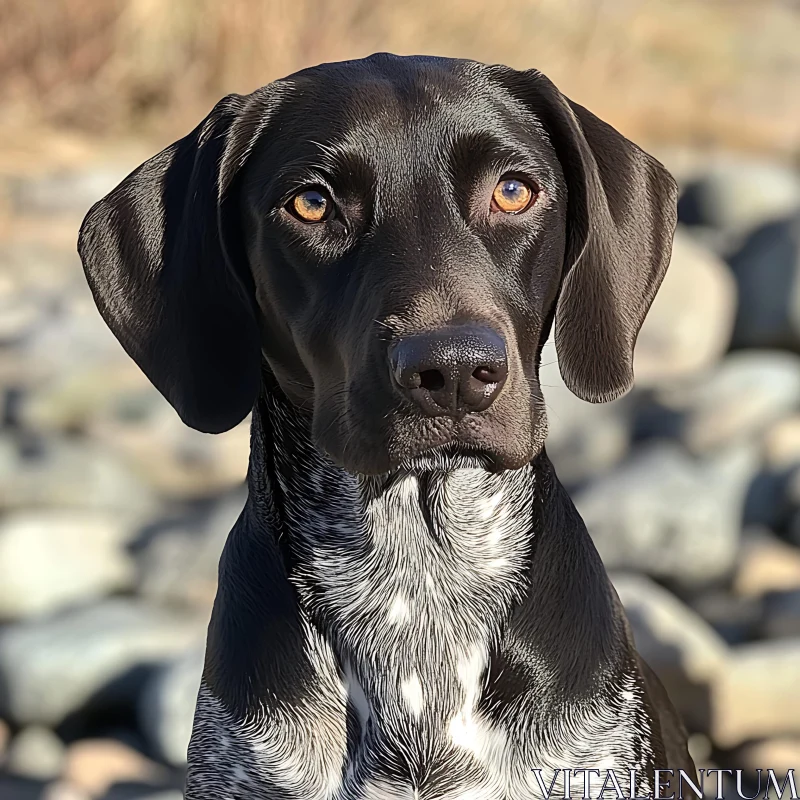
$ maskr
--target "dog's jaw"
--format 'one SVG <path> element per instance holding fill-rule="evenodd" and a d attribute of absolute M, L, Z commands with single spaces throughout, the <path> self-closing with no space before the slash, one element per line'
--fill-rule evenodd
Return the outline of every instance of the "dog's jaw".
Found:
<path fill-rule="evenodd" d="M 519 642 L 509 637 L 509 621 L 530 593 L 532 551 L 538 534 L 537 466 L 493 473 L 468 459 L 451 468 L 404 469 L 382 478 L 350 476 L 312 446 L 306 418 L 275 392 L 263 397 L 254 426 L 255 467 L 251 466 L 251 490 L 262 504 L 267 494 L 279 516 L 277 535 L 288 548 L 286 574 L 300 610 L 303 646 L 314 670 L 296 707 L 273 701 L 263 687 L 245 714 L 227 708 L 224 690 L 204 684 L 199 701 L 190 759 L 188 800 L 217 800 L 209 785 L 224 787 L 223 795 L 343 800 L 413 797 L 508 800 L 542 794 L 532 769 L 539 767 L 548 784 L 555 769 L 571 767 L 644 768 L 651 757 L 642 695 L 632 672 L 623 664 L 592 665 L 597 673 L 609 671 L 610 696 L 587 696 L 573 705 L 563 721 L 547 720 L 554 712 L 547 672 L 552 666 L 537 652 L 509 653 Z M 499 654 L 513 673 L 527 660 L 530 672 L 504 682 L 496 676 Z M 492 692 L 507 693 L 511 686 L 514 694 L 501 702 Z M 549 724 L 546 740 L 536 728 Z M 530 681 L 538 670 L 541 686 Z M 215 658 L 212 639 L 208 659 Z"/>

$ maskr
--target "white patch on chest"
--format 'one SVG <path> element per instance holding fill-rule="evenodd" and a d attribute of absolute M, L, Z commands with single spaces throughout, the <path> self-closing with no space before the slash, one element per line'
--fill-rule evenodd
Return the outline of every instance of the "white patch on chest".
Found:
<path fill-rule="evenodd" d="M 407 706 L 414 716 L 417 717 L 421 714 L 425 704 L 425 699 L 423 690 L 418 674 L 415 672 L 401 683 L 401 692 Z"/>

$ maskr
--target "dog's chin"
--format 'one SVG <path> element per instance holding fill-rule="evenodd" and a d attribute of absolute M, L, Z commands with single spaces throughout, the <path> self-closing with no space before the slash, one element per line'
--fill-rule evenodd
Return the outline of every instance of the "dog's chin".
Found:
<path fill-rule="evenodd" d="M 490 442 L 483 442 L 475 438 L 443 437 L 438 441 L 431 441 L 424 443 L 412 442 L 410 447 L 403 443 L 391 440 L 371 447 L 366 439 L 361 439 L 356 447 L 351 446 L 346 453 L 329 443 L 320 447 L 334 463 L 353 475 L 384 476 L 399 472 L 411 472 L 416 473 L 453 470 L 464 468 L 483 469 L 489 472 L 497 472 L 522 468 L 537 456 L 541 450 L 542 444 L 531 442 L 528 447 L 518 440 L 512 448 L 504 448 Z"/>

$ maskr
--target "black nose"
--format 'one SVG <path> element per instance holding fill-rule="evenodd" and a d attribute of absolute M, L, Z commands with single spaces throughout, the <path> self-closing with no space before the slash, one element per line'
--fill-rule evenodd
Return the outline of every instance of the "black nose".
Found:
<path fill-rule="evenodd" d="M 450 415 L 462 417 L 465 413 L 482 411 L 489 407 L 500 393 L 508 373 L 506 349 L 503 339 L 493 331 L 484 327 L 456 326 L 404 338 L 390 348 L 390 364 L 396 384 L 430 416 Z"/>

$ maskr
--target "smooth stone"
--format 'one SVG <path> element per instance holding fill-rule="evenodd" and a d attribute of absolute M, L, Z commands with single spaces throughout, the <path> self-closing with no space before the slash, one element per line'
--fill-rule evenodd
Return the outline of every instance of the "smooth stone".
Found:
<path fill-rule="evenodd" d="M 713 724 L 710 728 L 711 737 L 719 747 L 728 749 L 755 739 L 800 735 L 800 693 L 797 688 L 800 674 L 800 638 L 752 643 L 735 647 L 725 669 L 722 673 L 715 692 Z"/>
<path fill-rule="evenodd" d="M 771 769 L 775 770 L 777 776 L 780 773 L 784 774 L 790 769 L 794 769 L 798 774 L 798 765 L 800 765 L 800 737 L 792 738 L 786 737 L 749 742 L 736 750 L 735 757 L 735 763 L 749 772 L 753 772 L 758 769 L 766 770 Z"/>
<path fill-rule="evenodd" d="M 630 441 L 629 397 L 606 404 L 591 404 L 580 399 L 567 388 L 560 373 L 554 344 L 551 338 L 543 348 L 540 372 L 540 383 L 545 402 L 548 425 L 547 452 L 555 467 L 560 480 L 566 485 L 575 486 L 615 466 L 627 453 Z"/>
<path fill-rule="evenodd" d="M 755 468 L 756 454 L 747 447 L 723 452 L 716 459 L 694 460 L 675 443 L 657 442 L 643 446 L 615 471 L 594 481 L 585 489 L 575 494 L 573 499 L 607 567 L 618 569 L 633 569 L 689 587 L 698 587 L 725 578 L 735 567 L 740 538 L 740 522 L 746 488 Z"/>
<path fill-rule="evenodd" d="M 145 783 L 156 784 L 163 783 L 170 778 L 168 771 L 163 767 L 121 741 L 113 739 L 84 739 L 75 742 L 67 749 L 63 773 L 64 781 L 94 797 L 103 797 L 116 783 Z"/>
<path fill-rule="evenodd" d="M 88 429 L 93 440 L 106 444 L 124 457 L 127 464 L 145 479 L 150 486 L 164 496 L 177 499 L 195 499 L 225 491 L 244 483 L 246 477 L 250 450 L 250 417 L 229 431 L 213 437 L 188 428 L 162 397 L 153 395 L 153 412 L 142 416 L 120 414 L 108 415 L 100 414 L 90 420 Z"/>
<path fill-rule="evenodd" d="M 156 603 L 210 609 L 216 593 L 219 560 L 229 533 L 242 511 L 247 497 L 247 490 L 243 486 L 225 496 L 213 505 L 210 510 L 199 518 L 190 518 L 154 531 L 135 549 L 138 568 L 138 590 L 141 595 Z"/>
<path fill-rule="evenodd" d="M 48 728 L 40 726 L 31 726 L 22 729 L 11 741 L 6 757 L 5 766 L 7 771 L 18 776 L 38 780 L 47 781 L 58 777 L 63 767 L 65 755 L 65 746 L 59 737 Z"/>
<path fill-rule="evenodd" d="M 24 617 L 50 611 L 132 586 L 134 581 L 134 564 L 124 547 L 132 535 L 131 528 L 121 518 L 105 513 L 47 509 L 15 512 L 0 520 L 0 618 Z"/>
<path fill-rule="evenodd" d="M 94 165 L 73 170 L 63 168 L 55 172 L 37 176 L 15 176 L 10 183 L 10 195 L 12 207 L 17 214 L 46 216 L 62 214 L 84 214 L 97 201 L 117 185 L 131 171 L 127 165 L 110 163 Z"/>
<path fill-rule="evenodd" d="M 728 594 L 722 591 L 716 590 L 692 599 L 692 608 L 730 645 L 739 644 L 755 638 L 759 632 L 764 614 L 764 601 L 758 597 L 745 597 Z"/>
<path fill-rule="evenodd" d="M 800 209 L 800 175 L 794 170 L 781 163 L 728 157 L 712 163 L 705 173 L 689 183 L 682 194 L 679 203 L 679 219 L 687 225 L 703 225 L 722 230 L 747 230 L 768 221 Z"/>
<path fill-rule="evenodd" d="M 59 780 L 47 785 L 44 789 L 39 800 L 94 800 L 87 792 L 64 781 Z"/>
<path fill-rule="evenodd" d="M 749 350 L 732 352 L 712 371 L 693 380 L 660 389 L 656 395 L 657 403 L 682 417 L 681 434 L 683 441 L 693 453 L 702 454 L 735 442 L 750 440 L 761 435 L 772 425 L 783 417 L 791 415 L 800 407 L 800 354 L 763 350 Z"/>
<path fill-rule="evenodd" d="M 784 471 L 800 465 L 800 412 L 778 420 L 765 431 L 763 439 L 763 456 L 765 468 L 774 471 Z"/>
<path fill-rule="evenodd" d="M 151 670 L 204 638 L 208 618 L 160 609 L 129 599 L 113 598 L 96 605 L 78 608 L 60 614 L 28 620 L 0 628 L 0 715 L 18 723 L 56 726 L 75 711 L 98 707 L 128 706 Z"/>
<path fill-rule="evenodd" d="M 112 450 L 90 441 L 58 437 L 5 437 L 0 434 L 0 506 L 1 510 L 56 507 L 60 509 L 80 508 L 146 516 L 156 508 L 156 496 Z"/>
<path fill-rule="evenodd" d="M 204 648 L 198 648 L 184 654 L 171 663 L 161 668 L 146 685 L 139 701 L 138 710 L 139 725 L 153 751 L 161 760 L 176 766 L 185 766 L 204 660 Z"/>
<path fill-rule="evenodd" d="M 13 776 L 6 776 L 0 771 L 0 797 L 3 800 L 44 800 L 43 793 L 45 790 L 41 781 L 25 778 Z"/>
<path fill-rule="evenodd" d="M 661 679 L 673 702 L 691 730 L 708 731 L 712 713 L 711 700 L 714 689 L 727 667 L 730 650 L 723 639 L 695 612 L 676 597 L 647 577 L 638 574 L 613 572 L 610 577 L 624 607 L 632 628 L 638 652 Z"/>
<path fill-rule="evenodd" d="M 764 618 L 761 631 L 764 637 L 774 639 L 795 637 L 800 641 L 800 589 L 785 591 L 773 591 L 767 594 L 764 599 Z"/>
<path fill-rule="evenodd" d="M 756 230 L 745 240 L 740 249 L 730 256 L 729 262 L 736 281 L 740 298 L 734 330 L 733 343 L 740 347 L 773 347 L 800 349 L 800 213 L 792 217 L 771 222 Z"/>
<path fill-rule="evenodd" d="M 770 532 L 762 530 L 748 530 L 743 537 L 738 566 L 733 579 L 732 588 L 733 592 L 742 597 L 759 597 L 769 592 L 800 589 L 800 548 L 791 545 L 779 539 Z"/>
<path fill-rule="evenodd" d="M 736 283 L 727 266 L 712 252 L 679 228 L 674 239 L 672 258 L 664 280 L 648 313 L 638 337 L 634 353 L 634 371 L 637 388 L 656 386 L 689 376 L 709 368 L 723 356 L 730 342 L 736 313 Z"/>
<path fill-rule="evenodd" d="M 3 296 L 0 292 L 0 346 L 7 347 L 28 336 L 38 324 L 43 311 L 39 303 L 32 297 L 15 297 Z"/>

